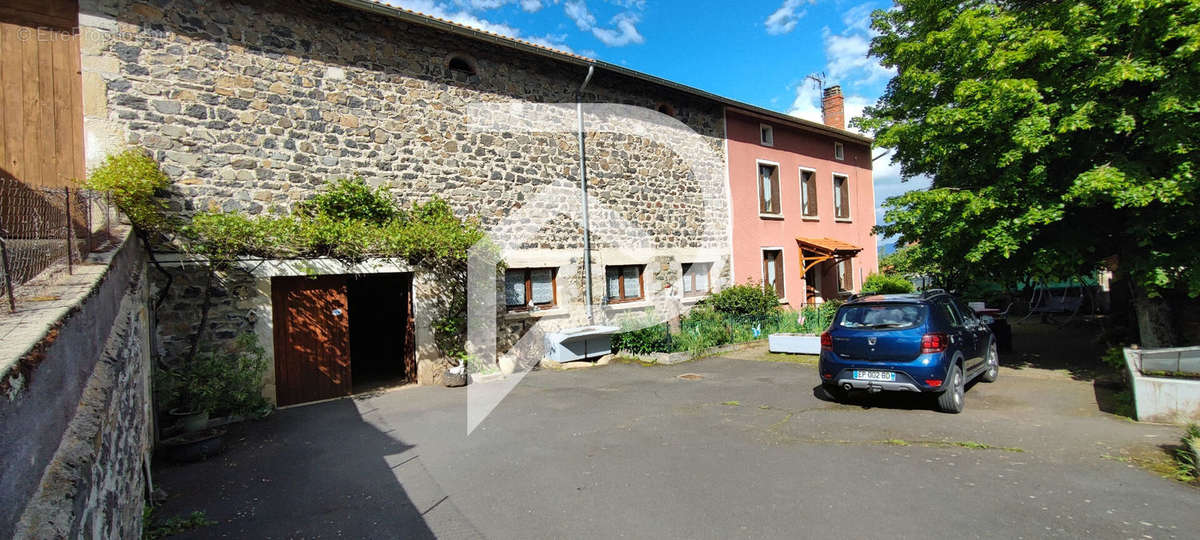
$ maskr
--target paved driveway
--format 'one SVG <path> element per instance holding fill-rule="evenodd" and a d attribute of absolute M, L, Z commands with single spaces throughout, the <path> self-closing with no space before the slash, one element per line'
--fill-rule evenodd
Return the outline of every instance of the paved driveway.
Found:
<path fill-rule="evenodd" d="M 465 436 L 465 390 L 418 387 L 280 411 L 265 420 L 234 428 L 228 452 L 205 463 L 160 468 L 156 479 L 172 496 L 161 511 L 164 516 L 202 510 L 220 524 L 193 531 L 192 537 L 548 538 L 553 537 L 707 538 L 860 537 L 1016 538 L 1020 537 L 1195 538 L 1200 530 L 1200 490 L 1161 478 L 1110 457 L 1125 451 L 1156 453 L 1179 436 L 1178 428 L 1138 425 L 1098 411 L 1093 384 L 1038 369 L 1004 370 L 998 383 L 974 385 L 967 393 L 967 410 L 958 416 L 936 413 L 921 400 L 871 396 L 847 406 L 822 400 L 813 366 L 712 357 L 672 368 L 623 365 L 531 374 L 470 437 Z"/>

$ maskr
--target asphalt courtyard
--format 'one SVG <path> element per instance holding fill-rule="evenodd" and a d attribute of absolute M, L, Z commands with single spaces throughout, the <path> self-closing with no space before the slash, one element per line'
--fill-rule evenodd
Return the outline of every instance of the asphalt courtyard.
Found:
<path fill-rule="evenodd" d="M 158 512 L 165 517 L 201 510 L 218 523 L 185 533 L 184 537 L 277 538 L 650 538 L 934 537 L 939 538 L 1195 538 L 1200 535 L 1200 491 L 1134 466 L 1120 456 L 1160 454 L 1180 436 L 1178 427 L 1137 424 L 1099 410 L 1097 385 L 1064 372 L 1032 368 L 1013 358 L 996 383 L 970 386 L 964 414 L 936 413 L 928 401 L 889 395 L 861 396 L 847 405 L 825 400 L 812 365 L 763 361 L 761 349 L 669 367 L 618 364 L 564 372 L 538 371 L 529 375 L 469 437 L 465 431 L 465 389 L 414 387 L 278 411 L 266 419 L 233 427 L 225 453 L 199 464 L 160 466 L 155 479 L 170 495 Z"/>

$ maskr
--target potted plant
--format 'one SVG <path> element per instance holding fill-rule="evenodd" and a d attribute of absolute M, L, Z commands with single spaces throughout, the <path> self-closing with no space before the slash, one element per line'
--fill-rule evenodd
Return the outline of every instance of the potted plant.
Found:
<path fill-rule="evenodd" d="M 218 413 L 241 418 L 260 416 L 269 411 L 269 405 L 262 395 L 262 377 L 267 365 L 264 352 L 251 333 L 238 338 L 232 347 L 224 351 L 199 354 L 188 364 L 172 370 L 164 370 L 166 387 L 164 391 L 171 399 L 171 414 L 180 419 L 181 434 L 161 442 L 169 457 L 181 461 L 193 461 L 206 458 L 220 451 L 225 430 L 219 429 L 206 429 L 211 415 Z"/>

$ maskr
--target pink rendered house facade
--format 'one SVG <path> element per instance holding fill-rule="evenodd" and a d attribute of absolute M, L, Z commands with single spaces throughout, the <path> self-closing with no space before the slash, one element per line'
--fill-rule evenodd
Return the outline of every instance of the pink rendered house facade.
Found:
<path fill-rule="evenodd" d="M 786 121 L 727 106 L 725 113 L 731 206 L 733 275 L 736 283 L 754 282 L 775 288 L 782 301 L 796 307 L 842 297 L 859 290 L 865 277 L 878 270 L 876 239 L 871 230 L 875 223 L 871 152 L 871 139 L 844 129 L 841 91 L 837 86 L 826 89 L 823 109 L 825 125 L 800 120 Z"/>

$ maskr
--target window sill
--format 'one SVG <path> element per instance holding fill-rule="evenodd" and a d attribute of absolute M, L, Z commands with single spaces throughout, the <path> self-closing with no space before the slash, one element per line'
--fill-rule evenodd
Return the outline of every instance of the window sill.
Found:
<path fill-rule="evenodd" d="M 513 311 L 507 312 L 502 315 L 502 319 L 511 320 L 564 316 L 569 315 L 568 310 L 562 307 L 556 307 L 548 309 L 542 309 L 534 311 Z"/>
<path fill-rule="evenodd" d="M 621 311 L 652 307 L 652 305 L 649 301 L 643 300 L 635 300 L 637 301 L 632 301 L 609 303 L 604 304 L 604 309 L 615 311 Z"/>
<path fill-rule="evenodd" d="M 806 221 L 814 221 L 812 222 L 820 221 L 820 217 L 818 216 L 802 216 L 801 220 Z"/>
<path fill-rule="evenodd" d="M 846 223 L 850 223 L 854 221 L 850 218 L 835 218 L 835 222 Z"/>
<path fill-rule="evenodd" d="M 698 295 L 689 295 L 683 296 L 680 300 L 682 304 L 690 305 L 695 304 L 700 301 L 708 297 L 710 293 Z"/>
<path fill-rule="evenodd" d="M 780 213 L 781 214 L 766 214 L 760 212 L 758 216 L 762 219 L 780 220 L 784 220 L 784 216 Z"/>

